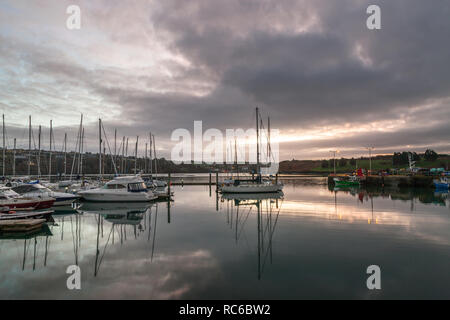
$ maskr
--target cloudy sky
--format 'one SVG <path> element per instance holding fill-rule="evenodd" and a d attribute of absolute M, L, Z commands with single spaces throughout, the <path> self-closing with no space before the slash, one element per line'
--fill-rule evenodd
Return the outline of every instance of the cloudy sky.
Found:
<path fill-rule="evenodd" d="M 429 147 L 441 152 L 450 152 L 450 1 L 398 0 L 394 1 L 336 0 L 204 0 L 125 1 L 0 0 L 0 111 L 5 114 L 9 148 L 16 137 L 20 146 L 26 147 L 28 115 L 32 116 L 33 129 L 44 126 L 44 144 L 48 144 L 48 126 L 51 118 L 55 127 L 56 149 L 61 149 L 64 131 L 69 133 L 69 145 L 74 145 L 80 114 L 83 113 L 89 149 L 95 150 L 97 136 L 96 121 L 101 116 L 111 140 L 114 128 L 134 141 L 137 134 L 143 143 L 151 130 L 157 138 L 159 154 L 168 157 L 172 146 L 170 135 L 178 127 L 193 130 L 193 120 L 203 120 L 203 128 L 248 128 L 254 125 L 254 106 L 260 106 L 264 118 L 270 115 L 272 127 L 280 129 L 280 159 L 310 159 L 328 157 L 330 149 L 339 149 L 344 156 L 364 155 L 366 146 L 374 146 L 379 154 L 407 150 L 422 152 Z M 66 26 L 67 6 L 77 4 L 81 10 L 81 30 L 69 30 Z M 381 7 L 381 30 L 368 30 L 366 9 L 372 3 Z"/>

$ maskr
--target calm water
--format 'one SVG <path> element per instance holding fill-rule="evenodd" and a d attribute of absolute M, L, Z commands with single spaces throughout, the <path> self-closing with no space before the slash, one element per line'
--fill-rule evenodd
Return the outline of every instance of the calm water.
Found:
<path fill-rule="evenodd" d="M 0 240 L 0 297 L 4 299 L 21 298 L 41 299 L 45 298 L 76 299 L 112 298 L 117 299 L 266 299 L 335 298 L 368 299 L 387 298 L 450 298 L 450 206 L 445 194 L 436 194 L 432 191 L 395 190 L 329 190 L 324 178 L 301 178 L 285 182 L 284 198 L 260 199 L 217 199 L 213 188 L 211 195 L 207 186 L 195 186 L 175 187 L 175 201 L 169 205 L 165 202 L 154 204 L 148 208 L 142 205 L 115 205 L 84 204 L 78 215 L 62 211 L 54 218 L 56 223 L 36 236 Z M 382 290 L 369 291 L 366 286 L 366 267 L 373 264 L 380 265 Z M 66 267 L 77 263 L 81 269 L 81 290 L 70 291 L 66 287 Z"/>

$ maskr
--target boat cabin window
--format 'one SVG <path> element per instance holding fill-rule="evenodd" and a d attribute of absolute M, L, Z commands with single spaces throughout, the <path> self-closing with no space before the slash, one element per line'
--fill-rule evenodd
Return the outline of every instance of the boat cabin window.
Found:
<path fill-rule="evenodd" d="M 125 189 L 126 187 L 124 185 L 120 184 L 106 184 L 105 187 L 107 189 Z"/>
<path fill-rule="evenodd" d="M 12 188 L 12 190 L 20 194 L 24 194 L 26 193 L 39 191 L 35 186 L 31 185 L 19 185 L 19 186 Z"/>
<path fill-rule="evenodd" d="M 0 200 L 4 200 L 8 199 L 6 196 L 2 195 L 0 195 Z"/>
<path fill-rule="evenodd" d="M 146 191 L 147 190 L 146 186 L 144 182 L 141 182 L 137 183 L 129 183 L 128 186 L 128 190 L 134 192 L 142 191 Z"/>

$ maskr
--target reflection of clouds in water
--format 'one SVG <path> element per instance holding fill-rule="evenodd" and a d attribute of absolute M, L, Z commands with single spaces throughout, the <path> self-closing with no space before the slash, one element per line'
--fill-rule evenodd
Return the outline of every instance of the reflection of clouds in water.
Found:
<path fill-rule="evenodd" d="M 149 259 L 119 260 L 109 259 L 103 266 L 97 279 L 91 279 L 88 285 L 93 284 L 92 288 L 87 288 L 89 291 L 89 297 L 96 298 L 106 298 L 117 299 L 122 298 L 157 299 L 180 299 L 195 287 L 197 290 L 202 287 L 210 285 L 208 284 L 220 275 L 220 269 L 218 263 L 212 256 L 210 252 L 203 250 L 196 250 L 198 251 L 176 253 L 174 254 L 161 254 L 155 257 L 151 263 Z"/>
<path fill-rule="evenodd" d="M 450 222 L 448 208 L 419 202 L 418 197 L 407 200 L 394 198 L 388 193 L 375 196 L 371 199 L 362 188 L 354 194 L 350 192 L 340 191 L 336 193 L 328 191 L 326 186 L 317 191 L 317 186 L 304 185 L 300 188 L 288 185 L 289 191 L 286 191 L 286 195 L 280 215 L 287 217 L 330 220 L 330 222 L 342 222 L 341 228 L 346 224 L 363 224 L 385 226 L 397 226 L 402 228 L 398 232 L 398 237 L 407 238 L 412 236 L 444 245 L 449 245 L 448 232 L 450 228 Z M 381 232 L 386 229 L 369 228 L 373 232 Z M 363 202 L 359 201 L 359 192 L 364 193 Z M 429 205 L 434 206 L 431 211 Z M 407 234 L 402 232 L 407 230 Z"/>

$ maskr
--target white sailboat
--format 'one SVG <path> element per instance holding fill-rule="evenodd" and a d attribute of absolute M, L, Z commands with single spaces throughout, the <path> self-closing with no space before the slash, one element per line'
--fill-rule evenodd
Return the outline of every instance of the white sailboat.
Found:
<path fill-rule="evenodd" d="M 283 185 L 277 181 L 269 178 L 263 178 L 260 171 L 260 150 L 259 146 L 260 142 L 259 110 L 260 109 L 256 108 L 256 122 L 257 164 L 256 163 L 257 171 L 257 177 L 254 179 L 229 179 L 225 181 L 220 187 L 220 191 L 223 193 L 274 193 L 282 191 Z M 237 151 L 235 151 L 236 156 Z M 237 167 L 237 160 L 236 165 Z M 270 133 L 270 127 L 269 130 Z"/>
<path fill-rule="evenodd" d="M 121 177 L 117 177 L 107 183 L 102 187 L 78 192 L 79 196 L 88 201 L 113 202 L 146 202 L 154 200 L 158 197 L 153 192 L 148 189 L 140 176 L 125 176 Z"/>

